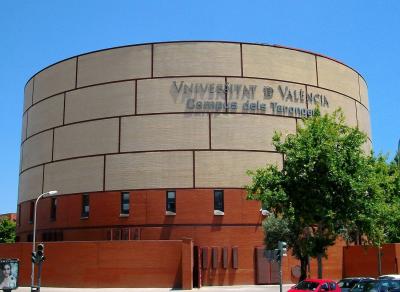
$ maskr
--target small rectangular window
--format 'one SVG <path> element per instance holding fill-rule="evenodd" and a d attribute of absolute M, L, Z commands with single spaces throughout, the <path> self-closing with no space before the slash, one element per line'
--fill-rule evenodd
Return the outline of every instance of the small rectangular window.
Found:
<path fill-rule="evenodd" d="M 30 204 L 30 208 L 29 219 L 29 223 L 33 223 L 34 219 L 34 205 L 35 205 L 34 201 L 31 201 Z"/>
<path fill-rule="evenodd" d="M 21 204 L 18 204 L 18 226 L 21 226 Z"/>
<path fill-rule="evenodd" d="M 167 191 L 166 196 L 166 211 L 172 213 L 176 214 L 176 192 L 174 191 Z"/>
<path fill-rule="evenodd" d="M 56 220 L 57 206 L 57 199 L 55 198 L 51 198 L 51 206 L 50 215 L 50 219 L 54 221 Z"/>
<path fill-rule="evenodd" d="M 83 194 L 82 197 L 82 203 L 81 216 L 82 218 L 86 218 L 89 217 L 90 206 L 89 203 L 89 194 Z"/>
<path fill-rule="evenodd" d="M 130 193 L 128 192 L 123 192 L 121 193 L 120 206 L 120 214 L 123 215 L 129 215 L 130 209 Z"/>
<path fill-rule="evenodd" d="M 222 190 L 214 190 L 214 214 L 219 215 L 223 215 L 224 211 L 224 191 Z"/>

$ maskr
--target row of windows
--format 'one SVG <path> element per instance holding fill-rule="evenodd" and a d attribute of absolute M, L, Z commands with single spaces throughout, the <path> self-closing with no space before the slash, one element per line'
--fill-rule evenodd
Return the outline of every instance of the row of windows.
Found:
<path fill-rule="evenodd" d="M 224 190 L 214 190 L 214 215 L 224 215 Z M 166 193 L 166 215 L 175 215 L 177 210 L 176 209 L 176 191 L 168 190 Z M 121 192 L 120 197 L 120 216 L 129 216 L 130 212 L 130 192 Z M 90 203 L 89 194 L 83 194 L 81 198 L 81 218 L 88 218 L 90 213 Z M 50 211 L 50 219 L 55 222 L 57 213 L 57 198 L 51 198 Z M 31 201 L 30 208 L 29 222 L 33 224 L 34 212 L 34 201 Z M 21 209 L 20 211 L 20 204 L 18 212 L 20 219 Z"/>

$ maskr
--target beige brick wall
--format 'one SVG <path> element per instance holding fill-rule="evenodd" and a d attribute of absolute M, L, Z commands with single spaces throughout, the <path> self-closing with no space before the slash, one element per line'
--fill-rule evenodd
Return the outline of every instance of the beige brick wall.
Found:
<path fill-rule="evenodd" d="M 295 119 L 290 119 L 282 117 L 265 116 L 261 115 L 227 114 L 213 114 L 211 117 L 211 148 L 214 149 L 260 150 L 276 151 L 272 143 L 272 137 L 275 131 L 281 132 L 285 135 L 289 133 L 296 133 L 296 123 Z"/>
<path fill-rule="evenodd" d="M 369 108 L 368 88 L 366 83 L 364 79 L 360 76 L 359 77 L 360 91 L 361 103 L 368 108 Z"/>
<path fill-rule="evenodd" d="M 21 141 L 25 140 L 26 139 L 26 135 L 27 129 L 26 130 L 27 124 L 27 113 L 24 113 L 23 117 L 22 118 L 21 135 Z"/>
<path fill-rule="evenodd" d="M 318 73 L 318 78 L 319 86 L 339 92 L 350 96 L 359 101 L 360 101 L 359 90 L 358 78 L 358 74 L 354 71 L 348 67 L 332 60 L 322 57 L 317 57 Z"/>
<path fill-rule="evenodd" d="M 271 103 L 277 103 L 288 106 L 306 108 L 306 89 L 305 85 L 300 85 L 298 84 L 280 81 L 264 80 L 248 78 L 227 78 L 227 82 L 233 86 L 233 90 L 227 94 L 228 103 L 233 102 L 238 102 L 238 108 L 235 112 L 249 113 L 270 114 L 274 114 L 271 107 Z M 265 112 L 250 110 L 245 110 L 243 107 L 248 100 L 251 103 L 265 103 L 267 108 Z M 254 98 L 243 98 L 243 92 L 243 87 L 239 90 L 242 94 L 238 94 L 235 85 L 247 86 L 247 88 L 255 87 Z M 263 89 L 267 87 L 272 88 L 273 92 L 271 98 L 266 98 Z M 292 97 L 292 101 L 288 99 L 289 93 Z M 300 93 L 301 91 L 304 97 L 300 98 Z"/>
<path fill-rule="evenodd" d="M 22 170 L 34 166 L 48 162 L 52 161 L 52 150 L 53 130 L 48 130 L 32 137 L 25 141 L 22 147 L 23 151 L 22 166 Z"/>
<path fill-rule="evenodd" d="M 176 152 L 153 152 L 115 155 L 109 155 L 106 159 L 106 190 L 136 189 L 157 188 L 187 188 L 193 186 L 193 167 L 192 152 L 188 151 L 178 151 Z"/>
<path fill-rule="evenodd" d="M 371 137 L 369 112 L 362 104 L 368 107 L 368 95 L 366 82 L 355 71 L 335 61 L 309 53 L 277 47 L 242 44 L 242 57 L 239 43 L 196 42 L 155 44 L 151 45 L 124 47 L 91 53 L 65 60 L 46 69 L 36 75 L 27 83 L 24 93 L 24 110 L 30 109 L 23 115 L 21 139 L 26 140 L 21 149 L 21 171 L 25 170 L 20 177 L 20 202 L 41 194 L 44 168 L 45 191 L 55 189 L 65 194 L 103 190 L 103 178 L 108 190 L 159 188 L 192 188 L 195 180 L 196 187 L 241 187 L 250 181 L 245 172 L 272 163 L 282 166 L 282 155 L 263 151 L 274 151 L 271 141 L 274 130 L 293 133 L 297 124 L 293 114 L 273 112 L 273 104 L 288 108 L 307 108 L 306 93 L 326 95 L 330 107 L 320 107 L 323 114 L 342 106 L 349 125 L 357 125 Z M 237 102 L 237 109 L 187 108 L 187 101 L 225 103 L 225 92 L 216 90 L 225 86 L 225 80 L 229 86 L 238 86 L 226 93 L 228 103 Z M 265 110 L 245 108 L 246 104 L 265 105 Z M 190 91 L 192 86 L 204 86 L 196 93 Z M 272 96 L 265 96 L 266 88 L 272 89 Z M 363 146 L 367 151 L 371 146 L 370 142 Z M 193 154 L 195 150 L 195 169 L 193 169 Z"/>
<path fill-rule="evenodd" d="M 321 114 L 332 113 L 340 107 L 345 115 L 346 120 L 346 124 L 352 127 L 357 127 L 356 101 L 346 96 L 330 91 L 315 87 L 307 86 L 307 92 L 315 95 L 317 94 L 326 96 L 329 103 L 329 107 L 319 105 L 320 110 Z M 308 107 L 314 109 L 318 106 L 314 103 L 309 103 Z"/>
<path fill-rule="evenodd" d="M 200 114 L 170 114 L 166 115 L 159 115 L 139 116 L 122 118 L 121 125 L 121 152 L 136 151 L 166 150 L 183 149 L 208 149 L 209 145 L 209 119 L 208 115 Z"/>
<path fill-rule="evenodd" d="M 371 140 L 372 136 L 371 129 L 370 118 L 368 110 L 362 105 L 358 103 L 357 104 L 357 109 L 358 125 L 359 129 L 363 132 L 367 134 L 367 135 Z"/>
<path fill-rule="evenodd" d="M 219 43 L 196 42 L 192 43 L 176 43 L 154 44 L 154 76 L 172 76 L 195 75 L 206 75 L 241 76 L 240 48 L 240 44 L 224 43 Z"/>
<path fill-rule="evenodd" d="M 63 194 L 99 191 L 103 190 L 103 172 L 104 156 L 99 156 L 97 157 L 92 157 L 68 160 L 46 164 L 44 172 L 44 191 L 58 190 L 59 194 Z"/>
<path fill-rule="evenodd" d="M 18 203 L 33 199 L 38 197 L 42 192 L 43 169 L 43 166 L 37 166 L 39 167 L 32 168 L 24 172 L 20 175 L 19 182 L 19 192 Z"/>
<path fill-rule="evenodd" d="M 63 121 L 64 93 L 56 96 L 52 97 L 37 104 L 30 108 L 28 112 L 28 137 L 38 132 L 57 126 L 62 125 Z"/>
<path fill-rule="evenodd" d="M 166 78 L 160 79 L 138 80 L 137 87 L 137 114 L 155 113 L 176 112 L 194 112 L 197 110 L 187 110 L 186 105 L 187 99 L 194 96 L 187 94 L 183 94 L 183 86 L 179 93 L 176 92 L 174 82 L 179 87 L 183 81 L 183 84 L 225 84 L 225 79 L 216 77 L 214 78 L 207 78 Z M 205 100 L 210 99 L 210 94 L 208 93 L 203 96 L 196 96 L 196 100 Z M 216 94 L 211 95 L 212 100 L 215 100 Z M 221 101 L 221 98 L 217 99 Z"/>
<path fill-rule="evenodd" d="M 119 118 L 113 118 L 69 125 L 55 129 L 54 146 L 54 158 L 55 160 L 73 157 L 118 152 L 119 122 Z"/>
<path fill-rule="evenodd" d="M 33 78 L 29 80 L 29 81 L 26 85 L 24 91 L 24 100 L 23 109 L 24 113 L 32 104 L 32 102 L 33 88 L 34 78 Z"/>
<path fill-rule="evenodd" d="M 119 80 L 150 77 L 151 73 L 151 45 L 139 45 L 141 46 L 136 46 L 112 49 L 79 56 L 78 65 L 78 87 L 94 84 Z"/>
<path fill-rule="evenodd" d="M 250 178 L 246 173 L 247 170 L 254 170 L 258 168 L 266 166 L 266 164 L 274 164 L 282 168 L 282 155 L 277 153 L 250 152 L 238 151 L 202 151 L 195 153 L 195 187 L 236 187 L 241 188 L 246 184 L 250 183 Z"/>
<path fill-rule="evenodd" d="M 65 108 L 65 123 L 69 123 L 93 119 L 126 115 L 130 115 L 135 113 L 135 81 L 129 81 L 127 82 L 122 82 L 107 84 L 80 89 L 69 92 L 66 95 Z"/>
<path fill-rule="evenodd" d="M 243 77 L 256 77 L 276 79 L 298 82 L 308 84 L 317 85 L 316 69 L 315 62 L 315 56 L 311 54 L 288 49 L 265 46 L 243 44 Z"/>
<path fill-rule="evenodd" d="M 76 58 L 73 58 L 54 65 L 44 70 L 36 75 L 34 85 L 33 102 L 35 103 L 49 96 L 68 90 L 75 88 L 76 74 Z"/>

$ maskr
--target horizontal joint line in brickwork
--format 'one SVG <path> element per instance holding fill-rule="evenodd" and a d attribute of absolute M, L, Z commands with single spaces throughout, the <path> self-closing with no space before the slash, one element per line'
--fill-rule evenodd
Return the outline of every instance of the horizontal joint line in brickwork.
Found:
<path fill-rule="evenodd" d="M 50 230 L 59 231 L 63 230 L 86 229 L 104 229 L 127 228 L 144 228 L 149 227 L 147 228 L 161 227 L 159 228 L 166 227 L 259 227 L 262 225 L 260 224 L 243 223 L 233 224 L 192 224 L 189 223 L 185 224 L 144 224 L 134 225 L 134 224 L 106 226 L 107 225 L 101 226 L 86 226 L 64 227 L 47 228 L 41 229 L 37 229 L 37 231 L 52 231 Z M 22 231 L 28 233 L 31 231 Z M 87 219 L 90 220 L 90 217 Z M 56 222 L 58 221 L 53 221 Z"/>
<path fill-rule="evenodd" d="M 358 100 L 348 95 L 335 90 L 323 87 L 318 86 L 314 84 L 302 83 L 294 81 L 280 79 L 266 78 L 254 76 L 226 75 L 183 75 L 185 76 L 177 75 L 171 75 L 169 76 L 158 76 L 152 77 L 134 78 L 117 80 L 98 83 L 83 86 L 63 91 L 53 94 L 38 101 L 29 106 L 23 113 L 23 115 L 32 107 L 46 100 L 63 93 L 66 93 L 78 90 L 102 85 L 120 83 L 132 81 L 149 80 L 163 79 L 182 78 L 227 78 L 250 79 L 282 82 L 301 85 L 307 86 L 311 86 L 340 94 L 355 100 L 364 106 L 367 110 L 369 109 Z"/>
<path fill-rule="evenodd" d="M 170 152 L 220 152 L 224 151 L 235 152 L 247 152 L 270 153 L 278 153 L 277 151 L 267 150 L 262 150 L 240 149 L 211 149 L 205 148 L 203 149 L 179 149 L 157 150 L 151 150 L 133 151 L 129 151 L 113 152 L 98 154 L 79 156 L 72 157 L 60 159 L 55 160 L 44 163 L 39 164 L 26 168 L 20 172 L 20 175 L 26 171 L 33 168 L 44 165 L 70 160 L 80 159 L 84 158 L 99 157 L 116 155 L 123 154 L 149 153 Z"/>

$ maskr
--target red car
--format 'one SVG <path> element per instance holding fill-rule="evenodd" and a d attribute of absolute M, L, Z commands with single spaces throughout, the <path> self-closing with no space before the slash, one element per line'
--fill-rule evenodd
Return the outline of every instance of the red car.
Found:
<path fill-rule="evenodd" d="M 341 292 L 341 288 L 337 285 L 335 281 L 326 279 L 305 279 L 305 280 L 292 287 L 292 288 L 287 291 L 290 292 L 301 292 L 306 291 L 325 292 L 331 291 L 334 292 Z"/>

